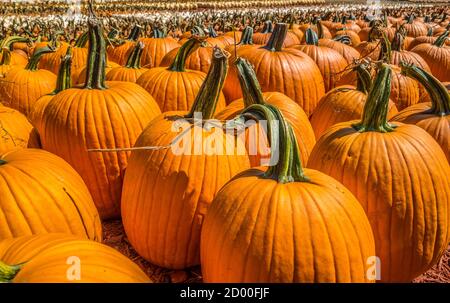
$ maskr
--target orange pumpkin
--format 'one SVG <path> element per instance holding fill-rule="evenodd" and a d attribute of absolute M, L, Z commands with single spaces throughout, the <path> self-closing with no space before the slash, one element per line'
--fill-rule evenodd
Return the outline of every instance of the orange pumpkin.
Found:
<path fill-rule="evenodd" d="M 144 46 L 144 45 L 141 41 L 135 42 L 134 49 L 130 52 L 124 67 L 115 67 L 110 69 L 106 74 L 106 81 L 122 81 L 136 83 L 139 77 L 143 74 L 149 70 L 141 67 L 141 56 Z"/>
<path fill-rule="evenodd" d="M 55 95 L 45 108 L 42 118 L 41 128 L 38 130 L 42 138 L 43 148 L 58 155 L 67 161 L 78 171 L 90 190 L 101 217 L 105 219 L 120 216 L 120 198 L 124 173 L 128 160 L 129 152 L 121 151 L 134 145 L 136 139 L 144 127 L 155 117 L 160 113 L 159 107 L 150 95 L 136 83 L 113 81 L 105 83 L 106 45 L 103 30 L 96 19 L 91 16 L 89 20 L 89 54 L 86 81 L 84 87 L 77 87 L 64 90 Z M 88 151 L 92 149 L 113 149 L 116 151 L 107 153 Z"/>
<path fill-rule="evenodd" d="M 235 45 L 230 45 L 226 47 L 224 49 L 230 53 L 234 53 L 236 52 L 240 49 L 248 48 L 253 46 L 253 28 L 250 26 L 246 26 L 242 33 L 240 41 Z"/>
<path fill-rule="evenodd" d="M 168 268 L 179 269 L 199 264 L 200 233 L 203 219 L 209 205 L 220 188 L 236 174 L 250 166 L 247 154 L 238 154 L 234 136 L 225 132 L 219 127 L 212 130 L 203 125 L 213 117 L 227 69 L 227 57 L 220 48 L 215 47 L 213 61 L 211 68 L 190 111 L 167 112 L 154 119 L 141 134 L 135 145 L 138 150 L 132 152 L 125 177 L 122 198 L 122 218 L 128 240 L 140 255 L 154 264 Z M 172 146 L 172 147 L 145 150 L 145 146 Z M 173 148 L 179 140 L 187 144 Z M 203 120 L 199 120 L 193 113 L 201 113 Z M 211 136 L 214 136 L 214 144 L 209 144 Z M 217 152 L 216 148 L 221 148 L 223 153 Z"/>
<path fill-rule="evenodd" d="M 112 44 L 107 47 L 108 60 L 112 61 L 122 66 L 126 65 L 129 60 L 131 54 L 139 38 L 141 28 L 139 25 L 135 25 L 132 29 L 128 37 L 125 41 L 117 41 L 114 36 L 117 34 L 117 31 L 110 32 L 109 36 L 110 40 L 115 40 Z"/>
<path fill-rule="evenodd" d="M 420 103 L 406 108 L 391 119 L 391 121 L 396 121 L 404 123 L 417 125 L 428 132 L 439 144 L 443 150 L 450 163 L 450 95 L 447 87 L 431 74 L 420 67 L 408 64 L 403 64 L 402 69 L 403 73 L 419 81 L 426 89 L 431 99 L 431 103 Z"/>
<path fill-rule="evenodd" d="M 278 23 L 276 26 L 271 38 L 266 46 L 260 47 L 246 48 L 239 51 L 238 56 L 246 59 L 253 65 L 263 92 L 280 92 L 288 96 L 301 106 L 308 116 L 311 114 L 321 97 L 324 95 L 325 89 L 322 76 L 319 69 L 313 60 L 301 51 L 291 48 L 282 48 L 283 43 L 287 30 L 287 24 Z M 232 65 L 224 87 L 224 94 L 228 101 L 238 99 L 242 97 L 242 93 L 239 88 L 239 83 L 236 68 Z M 235 61 L 234 57 L 231 55 L 230 60 Z"/>
<path fill-rule="evenodd" d="M 402 25 L 405 28 L 407 36 L 415 38 L 416 37 L 423 36 L 427 34 L 428 30 L 427 26 L 422 22 L 417 20 L 414 20 L 414 17 L 415 16 L 411 15 L 406 23 Z"/>
<path fill-rule="evenodd" d="M 387 122 L 387 117 L 391 74 L 391 68 L 385 63 L 380 70 L 367 99 L 361 121 L 353 121 L 340 123 L 332 127 L 319 139 L 310 156 L 308 166 L 323 172 L 343 183 L 357 198 L 368 215 L 375 238 L 376 255 L 381 261 L 381 282 L 408 282 L 437 263 L 440 257 L 447 247 L 450 215 L 450 184 L 446 181 L 450 173 L 450 167 L 442 150 L 436 142 L 427 132 L 416 126 L 399 123 L 391 124 Z"/>
<path fill-rule="evenodd" d="M 105 245 L 93 241 L 83 240 L 64 234 L 54 233 L 42 235 L 21 237 L 0 242 L 0 282 L 27 283 L 123 283 L 142 283 L 151 281 L 137 265 L 114 249 Z M 77 264 L 80 265 L 79 272 L 76 268 Z"/>
<path fill-rule="evenodd" d="M 0 71 L 2 75 L 5 74 L 8 69 L 13 66 L 17 65 L 21 66 L 25 66 L 28 62 L 27 57 L 18 54 L 10 51 L 11 45 L 19 41 L 28 41 L 28 39 L 17 36 L 11 36 L 1 41 L 0 46 L 0 66 L 1 70 Z"/>
<path fill-rule="evenodd" d="M 270 126 L 273 119 L 279 123 L 278 131 L 269 130 L 271 146 L 275 146 L 274 141 L 279 143 L 279 158 L 276 164 L 267 169 L 258 168 L 244 171 L 226 184 L 215 197 L 207 213 L 201 235 L 201 263 L 204 282 L 232 282 L 237 283 L 276 282 L 368 282 L 372 277 L 367 276 L 367 263 L 375 252 L 373 236 L 367 217 L 355 197 L 341 184 L 332 178 L 318 171 L 307 169 L 303 170 L 295 137 L 292 129 L 275 106 L 258 104 L 251 106 L 242 112 L 241 117 L 261 116 Z"/>
<path fill-rule="evenodd" d="M 54 52 L 54 49 L 48 46 L 39 50 L 31 57 L 29 62 L 25 67 L 19 66 L 14 66 L 8 71 L 3 79 L 0 79 L 0 103 L 15 109 L 26 115 L 30 113 L 34 103 L 42 96 L 51 92 L 55 86 L 56 82 L 56 75 L 51 72 L 37 67 L 40 57 L 46 53 Z"/>
<path fill-rule="evenodd" d="M 27 235 L 55 232 L 68 233 L 84 238 L 101 241 L 101 222 L 89 191 L 81 178 L 72 167 L 60 158 L 43 150 L 35 149 L 21 149 L 5 153 L 0 156 L 0 189 L 2 193 L 0 201 L 0 240 Z"/>
<path fill-rule="evenodd" d="M 185 68 L 191 70 L 200 71 L 206 74 L 209 70 L 211 65 L 211 60 L 213 53 L 213 47 L 206 45 L 202 45 L 192 52 L 185 62 Z M 175 48 L 166 54 L 162 60 L 160 66 L 163 67 L 167 67 L 171 65 L 174 60 L 180 48 Z"/>
<path fill-rule="evenodd" d="M 142 60 L 141 65 L 145 68 L 159 67 L 162 60 L 165 55 L 172 50 L 180 46 L 179 45 L 176 40 L 171 37 L 167 37 L 160 29 L 156 28 L 155 27 L 152 38 L 143 38 L 139 39 L 144 43 L 145 46 L 142 53 Z"/>

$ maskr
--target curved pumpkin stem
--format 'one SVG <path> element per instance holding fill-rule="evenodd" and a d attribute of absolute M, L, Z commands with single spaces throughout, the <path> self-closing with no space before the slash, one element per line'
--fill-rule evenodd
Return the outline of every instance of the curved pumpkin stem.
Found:
<path fill-rule="evenodd" d="M 392 48 L 391 43 L 388 38 L 385 32 L 382 34 L 381 45 L 381 49 L 379 57 L 379 60 L 387 63 L 391 63 L 392 59 Z"/>
<path fill-rule="evenodd" d="M 81 48 L 85 47 L 87 43 L 89 40 L 89 32 L 84 32 L 75 40 L 74 47 L 78 47 Z"/>
<path fill-rule="evenodd" d="M 370 73 L 366 64 L 361 63 L 357 65 L 354 69 L 356 72 L 358 77 L 357 78 L 357 90 L 365 94 L 369 92 L 372 85 L 372 77 Z"/>
<path fill-rule="evenodd" d="M 25 68 L 27 70 L 34 71 L 38 70 L 38 65 L 39 61 L 44 54 L 49 53 L 55 52 L 55 48 L 53 46 L 49 45 L 46 46 L 37 50 L 32 56 L 27 64 Z"/>
<path fill-rule="evenodd" d="M 213 38 L 217 38 L 218 36 L 213 26 L 211 24 L 208 29 L 208 33 L 209 37 Z"/>
<path fill-rule="evenodd" d="M 128 57 L 125 66 L 126 68 L 139 69 L 141 68 L 141 56 L 145 45 L 142 41 L 137 41 L 133 50 Z"/>
<path fill-rule="evenodd" d="M 401 51 L 403 48 L 404 40 L 404 36 L 398 31 L 396 31 L 394 37 L 394 38 L 391 45 L 391 50 L 396 51 Z"/>
<path fill-rule="evenodd" d="M 213 50 L 212 62 L 205 80 L 200 88 L 199 92 L 189 113 L 184 117 L 193 119 L 196 112 L 202 112 L 202 119 L 211 119 L 214 115 L 217 103 L 219 99 L 221 91 L 222 90 L 227 73 L 228 67 L 228 60 L 229 54 L 223 50 L 216 46 L 215 46 Z"/>
<path fill-rule="evenodd" d="M 431 26 L 428 28 L 427 35 L 428 37 L 432 37 L 433 35 L 433 29 Z"/>
<path fill-rule="evenodd" d="M 305 38 L 306 44 L 310 45 L 314 45 L 317 46 L 318 44 L 318 36 L 315 31 L 310 28 L 308 28 L 305 33 Z"/>
<path fill-rule="evenodd" d="M 6 164 L 7 162 L 5 160 L 1 159 L 0 160 L 0 166 Z"/>
<path fill-rule="evenodd" d="M 273 23 L 269 20 L 268 20 L 264 22 L 264 25 L 262 31 L 260 32 L 264 34 L 271 33 L 274 31 L 273 27 Z"/>
<path fill-rule="evenodd" d="M 234 63 L 236 67 L 238 72 L 238 76 L 242 92 L 243 92 L 243 99 L 245 107 L 248 107 L 254 104 L 266 104 L 262 92 L 260 85 L 255 72 L 250 63 L 246 59 L 238 58 Z"/>
<path fill-rule="evenodd" d="M 317 23 L 317 33 L 318 39 L 322 39 L 324 38 L 324 34 L 323 25 L 321 21 L 319 20 Z"/>
<path fill-rule="evenodd" d="M 157 27 L 156 26 L 153 30 L 153 38 L 164 38 L 166 37 L 166 33 L 161 29 Z"/>
<path fill-rule="evenodd" d="M 271 51 L 281 51 L 283 46 L 284 41 L 286 37 L 288 31 L 288 27 L 287 24 L 283 23 L 277 23 L 273 32 L 270 37 L 269 41 L 267 43 L 263 48 L 264 48 Z"/>
<path fill-rule="evenodd" d="M 10 36 L 6 38 L 0 43 L 0 49 L 2 49 L 6 48 L 11 49 L 11 46 L 15 43 L 26 42 L 30 42 L 30 38 L 26 38 L 19 36 Z"/>
<path fill-rule="evenodd" d="M 286 121 L 278 108 L 269 104 L 254 104 L 244 110 L 236 119 L 242 119 L 263 120 L 267 121 L 267 134 L 269 139 L 269 143 L 271 147 L 271 156 L 273 160 L 278 153 L 278 161 L 265 172 L 264 177 L 276 180 L 283 184 L 293 182 L 308 182 L 309 180 L 304 174 L 299 152 L 296 138 L 290 124 Z"/>
<path fill-rule="evenodd" d="M 64 57 L 62 57 L 60 67 L 58 73 L 56 86 L 55 90 L 51 93 L 51 95 L 55 95 L 60 92 L 69 88 L 72 86 L 71 77 L 72 52 L 72 47 L 68 47 L 67 51 Z"/>
<path fill-rule="evenodd" d="M 22 265 L 8 265 L 3 262 L 0 259 L 0 282 L 11 282 L 18 273 L 22 267 Z"/>
<path fill-rule="evenodd" d="M 432 75 L 421 68 L 412 64 L 401 62 L 402 74 L 413 78 L 423 85 L 431 98 L 432 102 L 432 106 L 430 111 L 435 114 L 441 116 L 450 115 L 450 95 L 446 87 L 436 78 Z"/>
<path fill-rule="evenodd" d="M 1 52 L 2 56 L 0 62 L 0 66 L 6 65 L 10 65 L 11 61 L 11 51 L 6 47 L 1 50 Z"/>
<path fill-rule="evenodd" d="M 334 38 L 333 37 L 333 41 L 339 42 L 344 44 L 349 45 L 351 44 L 351 40 L 349 36 L 347 35 L 339 35 Z"/>
<path fill-rule="evenodd" d="M 437 38 L 433 45 L 440 47 L 442 47 L 447 39 L 450 33 L 449 29 L 448 31 L 447 29 L 444 33 Z"/>
<path fill-rule="evenodd" d="M 250 26 L 246 26 L 242 33 L 241 39 L 239 43 L 236 45 L 253 45 L 253 33 L 254 31 L 252 27 Z"/>
<path fill-rule="evenodd" d="M 106 57 L 106 43 L 102 27 L 95 15 L 90 7 L 90 13 L 88 22 L 89 32 L 89 42 L 88 59 L 86 71 L 86 82 L 84 86 L 85 89 L 106 89 L 105 79 Z"/>
<path fill-rule="evenodd" d="M 196 50 L 201 46 L 204 41 L 204 37 L 202 40 L 198 37 L 194 36 L 191 38 L 180 47 L 172 63 L 167 69 L 171 71 L 177 72 L 181 72 L 185 71 L 185 63 L 187 58 Z"/>
<path fill-rule="evenodd" d="M 392 71 L 388 64 L 382 64 L 382 65 L 373 84 L 365 104 L 361 122 L 360 122 L 352 126 L 360 132 L 375 131 L 384 133 L 389 132 L 394 130 L 394 126 L 390 125 L 387 120 L 388 107 L 389 103 L 389 98 L 391 90 L 391 79 Z"/>
<path fill-rule="evenodd" d="M 138 41 L 142 27 L 140 25 L 136 24 L 132 29 L 127 39 L 127 40 L 135 42 Z"/>

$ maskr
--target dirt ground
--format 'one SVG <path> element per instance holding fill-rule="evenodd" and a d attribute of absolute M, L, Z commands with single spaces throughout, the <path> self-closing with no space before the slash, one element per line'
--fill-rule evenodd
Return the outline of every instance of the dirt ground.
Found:
<path fill-rule="evenodd" d="M 108 245 L 116 249 L 139 265 L 142 269 L 154 282 L 173 283 L 201 283 L 202 279 L 200 267 L 196 267 L 181 271 L 174 271 L 156 266 L 142 259 L 131 246 L 124 232 L 122 224 L 120 220 L 103 222 L 103 242 Z M 450 283 L 450 245 L 441 259 L 439 263 L 421 276 L 413 280 L 414 283 Z"/>

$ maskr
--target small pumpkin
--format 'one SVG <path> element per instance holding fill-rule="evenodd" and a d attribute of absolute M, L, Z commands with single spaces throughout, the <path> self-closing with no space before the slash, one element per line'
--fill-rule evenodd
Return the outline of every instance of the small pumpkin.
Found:
<path fill-rule="evenodd" d="M 134 44 L 134 47 L 130 53 L 124 66 L 116 67 L 110 69 L 106 74 L 106 81 L 122 81 L 136 83 L 139 77 L 143 74 L 149 70 L 141 67 L 141 57 L 144 45 L 140 40 Z"/>
<path fill-rule="evenodd" d="M 139 40 L 143 42 L 145 46 L 142 53 L 142 60 L 141 65 L 145 68 L 159 67 L 163 58 L 167 53 L 176 48 L 180 46 L 179 45 L 176 40 L 171 37 L 167 37 L 163 30 L 155 28 L 153 32 L 153 37 L 149 38 L 140 38 Z"/>
<path fill-rule="evenodd" d="M 121 41 L 114 38 L 119 33 L 116 31 L 110 32 L 109 37 L 113 42 L 107 48 L 108 60 L 112 61 L 116 63 L 120 66 L 123 66 L 127 64 L 129 60 L 131 54 L 135 48 L 136 44 L 138 41 L 140 35 L 141 27 L 138 25 L 134 25 L 129 35 L 125 41 Z"/>

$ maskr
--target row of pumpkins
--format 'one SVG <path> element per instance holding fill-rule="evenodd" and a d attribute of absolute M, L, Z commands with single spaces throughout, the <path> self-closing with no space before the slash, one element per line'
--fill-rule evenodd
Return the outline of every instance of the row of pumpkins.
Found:
<path fill-rule="evenodd" d="M 327 21 L 303 25 L 267 22 L 261 32 L 254 33 L 251 27 L 221 35 L 195 27 L 178 41 L 155 29 L 153 38 L 140 38 L 138 25 L 125 41 L 104 32 L 98 20 L 91 14 L 87 31 L 72 45 L 56 40 L 33 45 L 28 59 L 23 50 L 27 43 L 24 37 L 12 36 L 1 41 L 0 73 L 0 281 L 25 282 L 67 282 L 67 256 L 78 256 L 82 263 L 80 280 L 98 282 L 145 282 L 150 280 L 132 261 L 101 243 L 101 221 L 121 216 L 128 239 L 139 255 L 154 264 L 175 270 L 201 264 L 204 282 L 374 282 L 368 273 L 371 257 L 379 258 L 377 274 L 383 282 L 409 281 L 436 264 L 450 240 L 450 97 L 446 81 L 450 81 L 450 49 L 447 45 L 448 20 L 429 28 L 420 20 L 391 20 L 392 26 L 377 22 L 342 21 L 337 24 Z M 181 133 L 172 131 L 176 122 L 181 129 L 195 129 L 190 143 L 207 142 L 212 132 L 191 121 L 199 111 L 204 120 L 257 119 L 280 122 L 280 127 L 259 135 L 264 142 L 279 142 L 279 161 L 268 168 L 259 167 L 263 153 L 247 155 L 236 152 L 243 143 L 249 150 L 250 140 L 231 146 L 230 134 L 221 129 L 220 142 L 229 153 L 220 156 L 206 149 L 203 153 L 176 155 L 169 148 Z"/>

